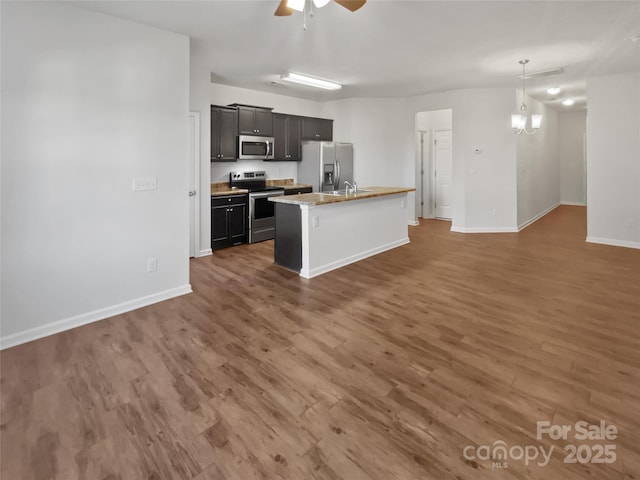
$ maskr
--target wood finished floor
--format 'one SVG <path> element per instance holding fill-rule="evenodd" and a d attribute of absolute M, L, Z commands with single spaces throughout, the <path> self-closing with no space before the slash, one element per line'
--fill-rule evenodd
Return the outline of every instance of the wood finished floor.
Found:
<path fill-rule="evenodd" d="M 308 281 L 271 264 L 272 242 L 230 248 L 190 262 L 194 293 L 1 352 L 1 475 L 3 480 L 83 479 L 91 480 L 190 479 L 203 480 L 308 479 L 314 480 L 477 479 L 640 479 L 640 251 L 585 243 L 585 209 L 562 206 L 519 234 L 454 234 L 446 222 L 428 220 L 410 229 L 411 244 Z M 582 419 L 595 424 L 602 419 L 618 427 L 615 464 L 563 464 L 565 441 L 536 440 L 536 420 L 569 425 Z M 499 440 L 511 445 L 556 447 L 547 467 L 510 460 L 508 469 L 494 469 L 489 461 L 463 459 L 464 446 L 491 444 Z"/>

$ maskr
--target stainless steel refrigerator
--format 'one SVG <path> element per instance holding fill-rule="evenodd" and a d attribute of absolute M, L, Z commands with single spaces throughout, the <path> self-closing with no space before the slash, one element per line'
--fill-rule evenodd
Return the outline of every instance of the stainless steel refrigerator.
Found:
<path fill-rule="evenodd" d="M 298 183 L 309 184 L 313 186 L 313 192 L 319 192 L 345 189 L 345 181 L 353 183 L 354 179 L 353 158 L 353 144 L 345 143 L 321 141 L 302 141 L 302 159 L 298 168 Z"/>

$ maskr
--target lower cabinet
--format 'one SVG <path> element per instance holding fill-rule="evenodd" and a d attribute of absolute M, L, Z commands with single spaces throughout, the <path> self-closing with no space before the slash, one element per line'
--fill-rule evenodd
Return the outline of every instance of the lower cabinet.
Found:
<path fill-rule="evenodd" d="M 214 250 L 238 244 L 247 243 L 248 239 L 248 195 L 243 194 L 241 195 L 217 196 L 211 197 L 211 234 L 212 238 L 211 247 Z"/>

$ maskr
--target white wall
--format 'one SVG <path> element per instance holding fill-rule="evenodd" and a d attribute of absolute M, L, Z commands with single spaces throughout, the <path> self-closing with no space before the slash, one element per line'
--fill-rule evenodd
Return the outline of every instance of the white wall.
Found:
<path fill-rule="evenodd" d="M 453 186 L 454 196 L 452 220 L 452 230 L 463 232 L 514 231 L 516 227 L 516 179 L 515 156 L 516 141 L 509 124 L 513 106 L 513 89 L 473 89 L 453 91 L 408 98 L 406 102 L 408 113 L 413 119 L 417 112 L 452 108 L 453 126 Z M 412 160 L 417 175 L 419 155 L 417 151 Z M 480 148 L 480 154 L 474 154 L 476 148 Z"/>
<path fill-rule="evenodd" d="M 373 99 L 356 98 L 349 100 L 348 119 L 349 141 L 354 144 L 354 178 L 359 185 L 380 186 L 405 186 L 404 165 L 404 151 L 408 147 L 402 143 L 405 137 L 403 129 L 407 123 L 404 117 L 403 101 L 398 99 L 380 98 Z M 340 111 L 334 110 L 332 104 L 327 104 L 324 111 L 339 124 L 347 124 Z M 339 106 L 344 106 L 344 102 L 338 102 Z"/>
<path fill-rule="evenodd" d="M 558 132 L 559 128 L 558 113 L 527 96 L 528 114 L 543 114 L 541 128 L 533 135 L 522 134 L 517 137 L 517 196 L 518 228 L 523 228 L 557 206 L 560 202 L 560 160 L 558 156 Z M 514 112 L 521 103 L 521 93 L 517 98 Z"/>
<path fill-rule="evenodd" d="M 564 112 L 559 115 L 559 156 L 561 168 L 561 204 L 586 205 L 586 171 L 584 145 L 584 139 L 586 131 L 586 111 L 578 111 L 576 112 Z"/>
<path fill-rule="evenodd" d="M 190 291 L 188 264 L 188 184 L 187 171 L 188 131 L 189 47 L 186 37 L 58 3 L 2 2 L 2 268 L 1 343 L 6 347 Z M 158 176 L 158 189 L 154 191 L 132 192 L 133 177 Z M 158 257 L 158 271 L 150 274 L 146 271 L 148 257 Z"/>
<path fill-rule="evenodd" d="M 515 137 L 509 127 L 510 117 L 513 107 L 513 89 L 479 89 L 453 91 L 416 97 L 355 99 L 327 102 L 324 111 L 326 116 L 336 119 L 340 135 L 348 131 L 353 143 L 357 181 L 363 185 L 370 184 L 415 187 L 419 164 L 419 157 L 415 137 L 415 118 L 417 113 L 424 111 L 451 109 L 453 113 L 453 150 L 454 194 L 452 228 L 459 231 L 516 231 L 516 194 Z M 415 221 L 419 210 L 419 194 L 409 199 L 412 208 L 408 209 L 409 221 Z M 478 146 L 482 153 L 478 156 L 472 152 Z"/>
<path fill-rule="evenodd" d="M 589 101 L 587 124 L 587 223 L 587 241 L 640 248 L 640 73 L 636 73 L 587 79 L 587 93 Z"/>
<path fill-rule="evenodd" d="M 354 143 L 354 178 L 360 186 L 386 186 L 415 187 L 413 165 L 409 160 L 413 155 L 413 118 L 407 115 L 403 98 L 353 98 L 351 99 L 329 102 L 324 105 L 323 116 L 335 119 L 334 138 Z M 410 193 L 407 222 L 411 221 L 415 218 L 414 203 L 414 194 Z"/>

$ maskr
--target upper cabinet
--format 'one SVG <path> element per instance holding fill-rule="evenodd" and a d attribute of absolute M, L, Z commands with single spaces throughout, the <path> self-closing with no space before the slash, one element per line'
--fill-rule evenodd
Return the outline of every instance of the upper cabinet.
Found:
<path fill-rule="evenodd" d="M 274 137 L 274 161 L 301 161 L 301 140 L 333 141 L 333 120 L 276 113 L 272 113 L 272 109 L 235 103 L 227 106 L 211 106 L 211 162 L 229 162 L 237 160 L 237 151 L 238 135 L 244 135 L 270 137 Z"/>
<path fill-rule="evenodd" d="M 236 160 L 237 140 L 238 113 L 237 109 L 228 107 L 211 106 L 211 162 L 227 162 Z"/>
<path fill-rule="evenodd" d="M 238 108 L 238 133 L 242 135 L 246 135 L 265 136 L 269 137 L 273 136 L 273 122 L 271 109 L 234 104 L 230 105 Z"/>
<path fill-rule="evenodd" d="M 300 133 L 301 125 L 301 117 L 283 114 L 273 114 L 274 152 L 274 161 L 301 161 Z"/>
<path fill-rule="evenodd" d="M 333 120 L 318 118 L 306 117 L 302 117 L 302 130 L 301 139 L 306 140 L 333 141 Z"/>

